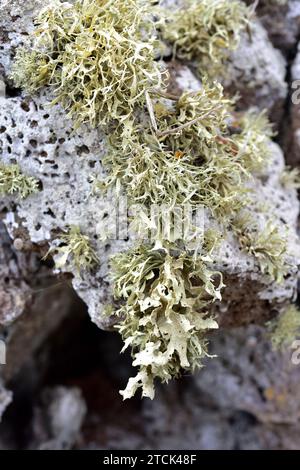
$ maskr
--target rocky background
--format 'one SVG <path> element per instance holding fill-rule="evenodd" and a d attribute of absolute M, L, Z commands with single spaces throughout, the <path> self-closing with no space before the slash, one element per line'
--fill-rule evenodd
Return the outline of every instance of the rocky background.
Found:
<path fill-rule="evenodd" d="M 96 247 L 103 263 L 100 271 L 84 279 L 78 279 L 69 273 L 53 274 L 53 261 L 40 261 L 47 251 L 50 238 L 68 223 L 85 220 L 85 231 L 94 236 L 95 212 L 100 222 L 107 217 L 109 202 L 87 197 L 90 190 L 88 176 L 101 171 L 100 160 L 105 148 L 101 133 L 85 129 L 77 135 L 72 135 L 71 126 L 58 106 L 51 110 L 46 107 L 47 96 L 27 97 L 13 87 L 8 75 L 15 48 L 25 40 L 32 27 L 32 16 L 46 2 L 39 0 L 0 0 L 0 152 L 4 159 L 22 162 L 22 168 L 42 179 L 44 197 L 37 202 L 27 200 L 15 209 L 11 200 L 0 200 L 0 337 L 7 345 L 6 365 L 0 365 L 0 449 L 296 449 L 300 449 L 300 367 L 291 363 L 291 351 L 276 353 L 272 351 L 263 323 L 274 315 L 277 305 L 296 297 L 298 275 L 294 271 L 281 289 L 264 284 L 256 272 L 228 241 L 228 256 L 238 261 L 236 270 L 222 265 L 230 287 L 220 311 L 222 329 L 210 337 L 211 353 L 218 356 L 195 376 L 187 376 L 166 386 L 158 386 L 155 401 L 134 399 L 123 403 L 118 391 L 132 374 L 130 355 L 120 355 L 121 340 L 116 333 L 98 328 L 110 329 L 99 313 L 110 294 L 106 274 L 108 257 L 117 247 L 109 245 Z M 259 1 L 257 21 L 243 37 L 239 49 L 232 55 L 224 85 L 229 92 L 240 94 L 239 108 L 244 110 L 254 106 L 267 111 L 278 132 L 274 146 L 274 158 L 262 191 L 263 198 L 274 201 L 278 216 L 296 232 L 299 207 L 295 192 L 284 191 L 277 182 L 284 156 L 290 166 L 300 166 L 300 104 L 293 104 L 295 81 L 300 79 L 300 0 L 291 0 L 280 6 L 274 0 Z M 197 86 L 191 72 L 173 61 L 170 65 L 174 86 Z M 299 245 L 295 243 L 295 257 L 299 257 Z"/>

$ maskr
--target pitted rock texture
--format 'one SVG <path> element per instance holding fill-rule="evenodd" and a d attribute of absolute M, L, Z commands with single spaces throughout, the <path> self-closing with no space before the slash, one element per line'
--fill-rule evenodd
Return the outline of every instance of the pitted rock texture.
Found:
<path fill-rule="evenodd" d="M 232 54 L 227 69 L 227 76 L 224 83 L 225 87 L 231 94 L 238 93 L 239 97 L 237 104 L 239 109 L 244 110 L 250 107 L 255 107 L 262 111 L 266 109 L 272 123 L 279 125 L 281 121 L 288 89 L 285 81 L 287 64 L 280 51 L 276 50 L 268 38 L 267 32 L 258 20 L 251 23 L 249 30 L 243 33 L 238 47 Z"/>
<path fill-rule="evenodd" d="M 276 48 L 281 50 L 286 57 L 289 57 L 293 51 L 299 37 L 300 29 L 300 4 L 298 0 L 288 0 L 280 4 L 274 0 L 260 0 L 257 7 L 256 11 L 262 23 L 268 32 L 270 39 Z M 253 4 L 252 0 L 246 0 L 246 4 Z"/>
<path fill-rule="evenodd" d="M 48 4 L 50 4 L 51 0 L 0 0 L 0 9 L 1 13 L 0 22 L 0 52 L 1 56 L 0 75 L 3 74 L 5 79 L 7 79 L 7 72 L 12 60 L 15 48 L 24 43 L 28 35 L 33 29 L 33 19 L 40 9 Z"/>
<path fill-rule="evenodd" d="M 89 279 L 81 279 L 75 271 L 74 273 L 78 287 L 84 298 L 87 289 L 93 319 L 97 317 L 103 303 L 107 303 L 106 279 L 108 272 L 108 255 L 127 246 L 124 240 L 104 243 L 96 240 L 100 236 L 103 225 L 115 222 L 112 199 L 98 197 L 93 190 L 93 179 L 103 175 L 101 160 L 105 150 L 105 144 L 101 132 L 83 128 L 79 134 L 72 133 L 71 122 L 65 118 L 64 112 L 58 107 L 46 108 L 47 97 L 30 99 L 17 98 L 1 98 L 0 126 L 3 131 L 0 138 L 1 155 L 4 162 L 18 162 L 25 173 L 36 177 L 42 184 L 43 190 L 38 194 L 30 197 L 18 204 L 18 220 L 22 220 L 22 225 L 27 229 L 32 242 L 42 245 L 56 238 L 71 225 L 79 226 L 84 234 L 89 236 L 101 262 L 100 269 L 90 275 L 86 275 Z M 14 233 L 16 221 L 12 215 L 5 218 L 10 233 Z M 9 208 L 9 199 L 1 202 Z"/>

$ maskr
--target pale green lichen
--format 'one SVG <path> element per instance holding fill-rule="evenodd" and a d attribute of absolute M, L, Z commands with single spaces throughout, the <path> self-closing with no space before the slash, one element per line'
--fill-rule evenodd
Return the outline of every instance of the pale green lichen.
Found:
<path fill-rule="evenodd" d="M 145 102 L 145 91 L 154 88 L 160 88 L 164 80 L 164 75 L 158 62 L 154 60 L 155 56 L 154 20 L 149 14 L 151 3 L 143 0 L 78 0 L 73 4 L 54 0 L 40 14 L 36 20 L 36 29 L 31 38 L 31 46 L 18 51 L 11 75 L 17 85 L 22 87 L 30 93 L 46 85 L 50 86 L 55 98 L 52 103 L 60 103 L 68 111 L 68 115 L 74 119 L 75 127 L 84 122 L 89 122 L 92 126 L 103 125 L 115 122 L 121 122 L 134 114 L 135 106 L 143 106 Z"/>
<path fill-rule="evenodd" d="M 234 121 L 233 122 L 233 131 L 235 134 L 235 144 L 238 145 L 241 157 L 243 168 L 249 172 L 258 175 L 267 167 L 271 154 L 269 145 L 270 139 L 274 136 L 274 132 L 265 112 L 258 113 L 252 110 L 242 113 L 237 113 Z"/>
<path fill-rule="evenodd" d="M 167 41 L 173 44 L 174 53 L 179 59 L 196 62 L 200 74 L 209 74 L 215 76 L 222 71 L 222 67 L 230 52 L 237 47 L 241 31 L 247 27 L 252 11 L 244 3 L 238 0 L 185 0 L 183 7 L 175 11 L 174 13 L 166 12 L 166 21 L 162 31 L 163 38 Z"/>
<path fill-rule="evenodd" d="M 300 172 L 298 168 L 294 168 L 286 167 L 283 171 L 280 178 L 280 181 L 283 187 L 287 189 L 300 189 Z"/>
<path fill-rule="evenodd" d="M 13 79 L 15 86 L 24 88 L 29 94 L 33 94 L 42 87 L 48 84 L 51 77 L 52 70 L 49 65 L 49 60 L 47 56 L 37 51 L 30 51 L 21 46 L 16 52 L 15 61 L 12 66 L 11 77 Z"/>
<path fill-rule="evenodd" d="M 143 244 L 123 254 L 116 255 L 113 259 L 113 269 L 114 291 L 116 299 L 126 301 L 115 313 L 121 319 L 117 327 L 125 342 L 123 350 L 130 346 L 132 350 L 133 365 L 140 369 L 136 376 L 130 379 L 125 390 L 121 393 L 124 399 L 132 397 L 140 386 L 144 397 L 154 398 L 154 378 L 158 378 L 163 382 L 168 382 L 171 378 L 178 377 L 182 371 L 193 371 L 201 366 L 201 359 L 207 354 L 205 334 L 208 330 L 218 328 L 217 322 L 209 315 L 208 308 L 210 303 L 220 298 L 223 285 L 221 273 L 214 271 L 208 267 L 209 257 L 194 257 L 186 252 L 170 247 L 159 250 Z"/>
<path fill-rule="evenodd" d="M 284 277 L 289 273 L 290 266 L 287 260 L 288 247 L 287 242 L 287 233 L 282 233 L 277 225 L 272 220 L 268 220 L 262 229 L 250 213 L 241 213 L 234 219 L 232 227 L 234 232 L 237 236 L 240 244 L 242 248 L 255 257 L 259 264 L 262 273 L 267 275 L 273 280 L 279 283 L 283 281 Z"/>
<path fill-rule="evenodd" d="M 89 237 L 81 233 L 79 227 L 72 226 L 68 232 L 62 234 L 59 238 L 60 245 L 51 247 L 46 256 L 46 257 L 50 254 L 55 254 L 55 264 L 56 268 L 61 269 L 69 262 L 79 271 L 90 269 L 96 265 L 99 261 L 96 253 L 92 247 Z"/>
<path fill-rule="evenodd" d="M 33 193 L 38 192 L 38 180 L 32 176 L 28 176 L 22 173 L 20 168 L 17 164 L 7 165 L 0 162 L 0 195 L 11 195 L 15 194 L 22 199 L 27 197 Z"/>
<path fill-rule="evenodd" d="M 228 219 L 247 203 L 245 184 L 251 177 L 252 172 L 259 171 L 266 162 L 269 154 L 268 143 L 268 135 L 269 129 L 263 116 L 256 118 L 250 113 L 240 117 L 233 118 L 231 114 L 233 102 L 224 97 L 222 86 L 216 83 L 211 86 L 205 83 L 197 93 L 184 93 L 171 107 L 153 106 L 154 116 L 158 130 L 154 132 L 142 122 L 140 126 L 136 123 L 127 122 L 127 126 L 122 135 L 114 133 L 110 138 L 110 150 L 102 162 L 108 170 L 107 186 L 123 187 L 131 202 L 146 204 L 163 204 L 171 206 L 189 203 L 194 206 L 202 205 L 208 208 L 219 218 Z"/>
<path fill-rule="evenodd" d="M 272 346 L 274 350 L 284 350 L 292 346 L 293 341 L 300 336 L 300 312 L 296 305 L 290 305 L 286 310 L 280 313 L 279 317 L 273 320 L 268 324 L 269 330 L 269 336 Z"/>

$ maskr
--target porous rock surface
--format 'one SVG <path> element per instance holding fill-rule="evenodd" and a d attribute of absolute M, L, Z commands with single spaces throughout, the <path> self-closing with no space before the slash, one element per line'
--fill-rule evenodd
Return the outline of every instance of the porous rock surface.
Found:
<path fill-rule="evenodd" d="M 281 2 L 274 0 L 260 0 L 256 9 L 256 12 L 267 31 L 270 39 L 276 48 L 282 51 L 285 56 L 289 57 L 293 51 L 299 37 L 300 29 L 300 4 L 298 0 L 288 0 Z M 246 0 L 246 4 L 253 4 L 253 0 Z"/>
<path fill-rule="evenodd" d="M 225 87 L 231 94 L 238 93 L 239 97 L 238 104 L 239 109 L 244 110 L 250 107 L 256 107 L 260 110 L 267 110 L 271 121 L 276 124 L 280 123 L 284 110 L 284 106 L 287 95 L 287 85 L 285 81 L 286 71 L 286 61 L 280 51 L 274 48 L 268 37 L 267 32 L 258 19 L 252 22 L 247 31 L 243 32 L 239 46 L 231 55 L 226 72 L 226 78 L 224 82 Z"/>
<path fill-rule="evenodd" d="M 120 423 L 114 427 L 100 419 L 98 428 L 106 426 L 106 439 L 96 430 L 97 438 L 79 431 L 85 415 L 85 403 L 76 389 L 55 389 L 42 395 L 46 404 L 37 406 L 34 421 L 36 432 L 30 445 L 36 448 L 68 448 L 75 445 L 88 448 L 264 448 L 292 447 L 299 445 L 294 433 L 298 429 L 299 403 L 288 399 L 297 395 L 298 369 L 291 367 L 290 358 L 270 352 L 268 342 L 264 340 L 262 330 L 247 326 L 251 323 L 262 323 L 296 295 L 299 258 L 299 244 L 296 232 L 298 207 L 296 190 L 282 187 L 280 179 L 284 164 L 284 157 L 278 145 L 270 142 L 272 156 L 267 171 L 252 182 L 257 204 L 268 204 L 268 217 L 274 217 L 283 231 L 289 226 L 291 272 L 282 285 L 273 284 L 261 274 L 257 263 L 240 249 L 232 234 L 228 233 L 215 264 L 223 272 L 227 286 L 222 304 L 216 306 L 221 326 L 243 327 L 234 332 L 225 331 L 211 338 L 213 352 L 220 357 L 210 361 L 206 368 L 187 382 L 162 388 L 154 403 L 143 402 L 141 415 L 135 414 L 144 435 L 123 428 Z M 48 107 L 49 97 L 46 92 L 31 98 L 14 89 L 9 79 L 9 71 L 15 48 L 24 42 L 33 25 L 32 17 L 45 2 L 37 0 L 0 0 L 0 73 L 7 89 L 0 95 L 0 158 L 5 162 L 18 163 L 24 172 L 40 180 L 41 192 L 21 202 L 6 198 L 0 201 L 0 212 L 11 241 L 2 225 L 0 255 L 0 333 L 6 337 L 8 359 L 6 367 L 0 366 L 0 380 L 7 387 L 38 348 L 70 312 L 72 301 L 68 290 L 60 286 L 52 288 L 53 279 L 48 267 L 40 264 L 40 258 L 69 225 L 78 225 L 84 234 L 89 236 L 101 262 L 94 270 L 81 276 L 68 265 L 65 270 L 73 275 L 73 287 L 86 304 L 92 320 L 102 328 L 110 328 L 110 323 L 101 316 L 104 305 L 111 300 L 111 286 L 109 280 L 109 258 L 113 253 L 127 249 L 131 244 L 130 240 L 100 240 L 103 225 L 110 226 L 114 214 L 113 195 L 103 197 L 92 192 L 92 177 L 105 174 L 100 162 L 106 150 L 105 138 L 101 131 L 83 127 L 76 133 L 72 132 L 72 124 L 59 106 Z M 230 61 L 228 87 L 241 93 L 243 110 L 251 105 L 266 107 L 276 122 L 280 121 L 287 90 L 284 78 L 286 64 L 280 53 L 273 48 L 262 26 L 258 22 L 254 28 L 252 41 L 246 36 Z M 187 67 L 179 65 L 174 74 L 174 87 L 193 89 L 198 82 Z M 11 401 L 11 393 L 0 385 L 0 415 Z M 75 411 L 69 427 L 60 425 L 66 418 L 65 408 Z M 32 290 L 40 287 L 36 279 L 45 276 L 39 297 L 32 296 Z M 12 240 L 21 242 L 22 250 L 16 250 Z M 95 423 L 95 417 L 87 416 L 86 426 L 90 419 Z M 186 429 L 183 443 L 182 429 Z"/>

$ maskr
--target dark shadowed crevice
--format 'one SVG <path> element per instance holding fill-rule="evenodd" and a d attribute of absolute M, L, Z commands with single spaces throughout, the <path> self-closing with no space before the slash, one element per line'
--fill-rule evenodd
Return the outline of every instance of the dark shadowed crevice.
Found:
<path fill-rule="evenodd" d="M 90 413 L 118 422 L 130 422 L 130 416 L 134 409 L 138 410 L 141 406 L 138 398 L 123 406 L 122 398 L 119 394 L 119 390 L 124 387 L 129 376 L 133 375 L 133 370 L 129 353 L 119 354 L 123 344 L 118 333 L 102 331 L 91 321 L 84 303 L 77 297 L 68 316 L 46 340 L 34 355 L 32 359 L 25 364 L 17 375 L 7 386 L 14 394 L 13 403 L 9 406 L 4 414 L 0 429 L 0 439 L 10 447 L 22 449 L 27 448 L 32 441 L 34 432 L 33 425 L 34 409 L 39 403 L 41 393 L 45 388 L 61 385 L 72 387 L 76 386 L 80 389 L 88 407 L 86 433 L 92 433 L 93 427 L 89 421 Z"/>

